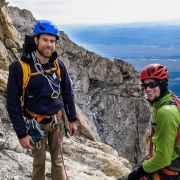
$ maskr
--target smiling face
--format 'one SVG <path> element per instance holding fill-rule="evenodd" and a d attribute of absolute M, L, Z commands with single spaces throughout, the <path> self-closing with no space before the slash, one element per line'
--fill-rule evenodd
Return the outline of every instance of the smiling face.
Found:
<path fill-rule="evenodd" d="M 152 101 L 153 101 L 159 97 L 160 95 L 160 90 L 159 86 L 153 87 L 155 88 L 150 88 L 148 85 L 146 89 L 145 87 L 145 90 L 144 90 L 147 95 L 149 100 Z M 152 79 L 146 79 L 142 82 L 145 84 L 149 84 L 150 82 L 154 82 L 154 80 Z"/>
<path fill-rule="evenodd" d="M 34 40 L 37 46 L 37 48 L 36 55 L 38 59 L 39 59 L 42 64 L 47 63 L 52 54 L 55 50 L 56 40 L 56 36 L 47 34 L 41 34 L 39 38 L 38 37 L 34 37 Z"/>

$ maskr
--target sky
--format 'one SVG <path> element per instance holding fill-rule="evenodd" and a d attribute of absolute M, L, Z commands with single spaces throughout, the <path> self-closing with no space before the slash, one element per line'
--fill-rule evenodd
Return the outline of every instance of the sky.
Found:
<path fill-rule="evenodd" d="M 122 23 L 154 21 L 165 21 L 175 19 L 180 19 L 180 0 L 47 0 L 6 0 L 6 2 L 9 2 L 9 6 L 19 7 L 21 9 L 26 9 L 32 12 L 35 19 L 39 20 L 46 19 L 52 21 L 58 25 L 86 24 L 107 24 Z"/>

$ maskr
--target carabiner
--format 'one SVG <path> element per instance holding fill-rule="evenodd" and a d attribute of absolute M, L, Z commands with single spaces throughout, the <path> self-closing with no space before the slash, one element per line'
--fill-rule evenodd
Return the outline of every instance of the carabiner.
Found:
<path fill-rule="evenodd" d="M 54 99 L 58 98 L 59 97 L 59 93 L 57 91 L 53 91 L 52 95 L 51 93 L 51 98 Z"/>
<path fill-rule="evenodd" d="M 36 142 L 36 147 L 37 149 L 41 149 L 41 145 L 40 141 L 38 142 Z"/>
<path fill-rule="evenodd" d="M 58 124 L 54 123 L 53 122 L 52 128 L 55 130 L 58 128 L 54 127 Z"/>
<path fill-rule="evenodd" d="M 55 131 L 58 131 L 59 129 L 57 118 L 57 115 L 55 113 L 54 118 L 54 124 L 52 126 Z M 55 128 L 55 126 L 56 126 L 56 127 Z"/>

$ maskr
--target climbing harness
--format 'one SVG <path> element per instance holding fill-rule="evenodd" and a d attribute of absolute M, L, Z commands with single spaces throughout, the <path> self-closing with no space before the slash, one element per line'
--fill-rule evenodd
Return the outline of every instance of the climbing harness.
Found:
<path fill-rule="evenodd" d="M 162 168 L 161 171 L 165 174 L 173 176 L 175 176 L 179 175 L 179 172 L 167 169 L 168 168 Z"/>
<path fill-rule="evenodd" d="M 54 118 L 55 115 L 42 115 L 34 113 L 31 111 L 27 109 L 26 108 L 26 112 L 31 116 L 32 116 L 32 119 L 27 119 L 26 124 L 27 132 L 32 138 L 35 143 L 36 141 L 36 146 L 39 150 L 41 148 L 40 139 L 44 137 L 45 136 L 44 132 L 39 124 L 42 120 L 42 119 L 47 118 L 47 119 L 50 118 Z M 57 114 L 61 116 L 62 116 L 62 110 L 59 110 Z M 51 132 L 50 128 L 49 131 L 50 132 Z M 54 127 L 54 124 L 53 125 Z"/>
<path fill-rule="evenodd" d="M 33 112 L 27 109 L 26 108 L 26 112 L 31 116 L 35 118 L 36 118 L 36 119 L 39 124 L 42 120 L 43 119 L 55 118 L 54 117 L 54 115 L 41 115 Z M 61 116 L 62 116 L 62 110 L 60 110 L 56 113 Z"/>

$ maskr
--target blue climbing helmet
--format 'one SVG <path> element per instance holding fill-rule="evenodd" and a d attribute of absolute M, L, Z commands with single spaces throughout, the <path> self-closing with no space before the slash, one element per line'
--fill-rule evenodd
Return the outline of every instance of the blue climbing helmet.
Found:
<path fill-rule="evenodd" d="M 35 26 L 34 29 L 34 35 L 37 36 L 41 34 L 48 34 L 55 35 L 57 40 L 58 40 L 60 35 L 59 36 L 59 31 L 57 26 L 52 22 L 47 20 L 40 20 L 42 21 L 38 21 Z"/>

